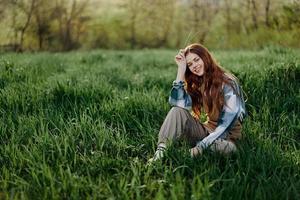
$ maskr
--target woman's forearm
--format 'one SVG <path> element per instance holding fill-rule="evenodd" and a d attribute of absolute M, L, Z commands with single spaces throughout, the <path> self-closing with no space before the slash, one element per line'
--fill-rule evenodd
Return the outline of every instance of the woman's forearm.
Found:
<path fill-rule="evenodd" d="M 183 81 L 184 81 L 185 77 L 184 78 L 185 71 L 186 70 L 181 68 L 183 67 L 178 67 L 177 73 L 176 82 Z"/>

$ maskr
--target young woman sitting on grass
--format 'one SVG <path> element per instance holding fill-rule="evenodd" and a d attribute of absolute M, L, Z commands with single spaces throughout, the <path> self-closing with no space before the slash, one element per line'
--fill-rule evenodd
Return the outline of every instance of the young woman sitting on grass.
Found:
<path fill-rule="evenodd" d="M 178 67 L 176 80 L 174 81 L 169 100 L 172 107 L 165 119 L 161 127 L 158 138 L 158 144 L 157 149 L 153 157 L 149 161 L 150 163 L 162 158 L 166 149 L 167 145 L 178 139 L 186 139 L 191 146 L 190 152 L 192 157 L 194 157 L 202 154 L 204 149 L 208 148 L 214 151 L 226 154 L 236 151 L 236 143 L 241 137 L 242 122 L 245 116 L 245 105 L 241 88 L 238 84 L 236 78 L 231 74 L 226 72 L 219 66 L 205 47 L 199 44 L 191 44 L 181 51 L 174 57 Z M 202 123 L 199 119 L 202 112 L 206 113 L 207 119 L 206 123 Z"/>

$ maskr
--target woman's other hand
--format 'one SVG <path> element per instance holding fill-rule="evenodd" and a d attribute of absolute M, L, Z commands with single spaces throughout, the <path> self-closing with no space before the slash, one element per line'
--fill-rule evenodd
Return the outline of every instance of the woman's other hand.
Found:
<path fill-rule="evenodd" d="M 197 146 L 195 147 L 190 149 L 190 154 L 192 158 L 202 155 L 203 150 L 202 149 L 202 148 Z"/>

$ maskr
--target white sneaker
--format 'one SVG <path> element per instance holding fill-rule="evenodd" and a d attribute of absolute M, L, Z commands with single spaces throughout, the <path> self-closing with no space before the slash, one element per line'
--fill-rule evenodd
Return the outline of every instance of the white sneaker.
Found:
<path fill-rule="evenodd" d="M 164 156 L 164 152 L 166 149 L 166 145 L 164 143 L 160 143 L 162 144 L 159 144 L 155 153 L 153 157 L 148 160 L 148 164 L 152 164 L 152 163 L 162 159 Z"/>

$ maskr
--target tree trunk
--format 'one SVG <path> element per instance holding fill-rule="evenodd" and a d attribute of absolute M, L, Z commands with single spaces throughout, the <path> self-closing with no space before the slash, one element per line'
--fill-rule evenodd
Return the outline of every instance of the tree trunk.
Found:
<path fill-rule="evenodd" d="M 19 46 L 18 43 L 18 30 L 16 28 L 16 12 L 15 8 L 13 8 L 12 13 L 12 28 L 14 31 L 13 43 L 14 47 L 13 50 L 16 51 L 17 51 L 19 47 L 17 46 Z"/>
<path fill-rule="evenodd" d="M 36 13 L 35 11 L 35 16 L 37 24 L 37 33 L 39 46 L 39 50 L 42 50 L 43 46 L 43 38 L 41 28 L 41 22 L 40 11 L 37 7 Z"/>
<path fill-rule="evenodd" d="M 257 9 L 255 0 L 251 0 L 252 7 L 251 11 L 252 15 L 253 26 L 256 31 L 258 28 L 257 13 Z"/>
<path fill-rule="evenodd" d="M 136 45 L 136 31 L 135 26 L 136 16 L 134 12 L 131 17 L 131 21 L 130 25 L 131 24 L 130 28 L 131 32 L 130 42 L 131 48 L 132 50 Z"/>
<path fill-rule="evenodd" d="M 174 15 L 175 6 L 174 6 L 173 2 L 169 2 L 170 5 L 171 3 L 171 8 L 172 9 L 168 10 L 168 19 L 170 20 L 166 20 L 165 24 L 164 25 L 162 38 L 160 40 L 159 46 L 166 46 L 167 44 L 168 38 L 172 24 L 173 23 Z M 163 6 L 165 6 L 164 4 Z"/>
<path fill-rule="evenodd" d="M 33 14 L 35 4 L 35 0 L 32 0 L 31 3 L 30 9 L 27 14 L 27 17 L 25 25 L 21 28 L 20 41 L 20 45 L 18 49 L 17 50 L 17 51 L 21 51 L 19 52 L 23 51 L 23 45 L 25 32 L 27 29 L 30 23 L 32 14 Z"/>
<path fill-rule="evenodd" d="M 270 3 L 271 3 L 270 0 L 267 0 L 265 8 L 265 23 L 266 27 L 270 27 L 269 17 Z"/>
<path fill-rule="evenodd" d="M 225 16 L 226 20 L 226 28 L 228 36 L 230 35 L 231 29 L 231 22 L 232 24 L 231 19 L 231 13 L 230 6 L 228 2 L 228 0 L 225 0 L 225 8 L 226 18 Z"/>
<path fill-rule="evenodd" d="M 63 50 L 70 50 L 76 47 L 76 42 L 78 41 L 74 41 L 74 38 L 72 34 L 74 21 L 78 20 L 78 16 L 83 13 L 84 9 L 85 9 L 88 2 L 88 0 L 82 1 L 81 2 L 78 6 L 76 0 L 73 0 L 72 5 L 71 11 L 65 23 L 65 31 L 62 36 L 63 44 Z M 61 28 L 62 30 L 62 27 Z"/>

